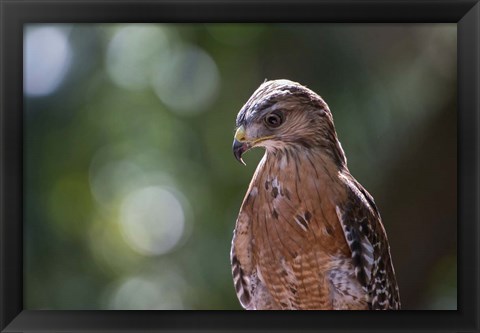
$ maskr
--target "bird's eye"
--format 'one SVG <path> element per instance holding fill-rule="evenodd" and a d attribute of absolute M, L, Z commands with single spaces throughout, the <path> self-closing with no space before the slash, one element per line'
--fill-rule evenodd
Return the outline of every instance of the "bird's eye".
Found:
<path fill-rule="evenodd" d="M 283 121 L 281 114 L 275 112 L 271 112 L 273 113 L 268 114 L 264 119 L 266 125 L 271 128 L 275 128 L 281 125 Z"/>

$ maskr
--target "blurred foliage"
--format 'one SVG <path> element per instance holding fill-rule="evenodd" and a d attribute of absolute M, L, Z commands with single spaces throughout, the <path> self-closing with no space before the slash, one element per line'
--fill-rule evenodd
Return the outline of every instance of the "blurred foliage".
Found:
<path fill-rule="evenodd" d="M 231 147 L 235 115 L 253 91 L 266 79 L 284 78 L 301 82 L 320 94 L 330 105 L 351 172 L 375 197 L 386 227 L 405 309 L 456 309 L 456 222 L 456 24 L 341 24 L 110 24 L 42 25 L 29 25 L 25 31 L 25 118 L 25 303 L 27 309 L 240 309 L 232 284 L 229 256 L 232 233 L 240 204 L 262 151 L 248 152 L 244 168 L 232 156 Z"/>

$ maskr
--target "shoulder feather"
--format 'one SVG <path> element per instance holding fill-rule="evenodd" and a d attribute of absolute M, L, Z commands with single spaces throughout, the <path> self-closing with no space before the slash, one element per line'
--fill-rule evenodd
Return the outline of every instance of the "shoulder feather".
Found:
<path fill-rule="evenodd" d="M 355 275 L 369 296 L 369 305 L 371 309 L 400 309 L 399 293 L 390 253 L 390 249 L 387 237 L 381 221 L 380 215 L 372 197 L 357 181 L 352 178 L 347 181 L 348 198 L 346 202 L 336 207 L 337 215 L 343 229 L 346 241 L 349 246 L 355 270 Z"/>

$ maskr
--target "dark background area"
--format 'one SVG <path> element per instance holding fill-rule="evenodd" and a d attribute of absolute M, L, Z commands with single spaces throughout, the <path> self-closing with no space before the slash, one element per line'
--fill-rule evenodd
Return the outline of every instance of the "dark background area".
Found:
<path fill-rule="evenodd" d="M 240 204 L 262 151 L 250 151 L 245 157 L 247 168 L 237 163 L 231 152 L 235 116 L 252 92 L 266 79 L 283 78 L 298 81 L 320 94 L 330 106 L 351 172 L 375 198 L 387 230 L 404 309 L 456 309 L 457 305 L 456 58 L 456 24 L 140 24 L 72 25 L 28 25 L 24 34 L 25 152 L 25 304 L 27 309 L 240 309 L 232 284 L 229 256 L 232 233 Z"/>

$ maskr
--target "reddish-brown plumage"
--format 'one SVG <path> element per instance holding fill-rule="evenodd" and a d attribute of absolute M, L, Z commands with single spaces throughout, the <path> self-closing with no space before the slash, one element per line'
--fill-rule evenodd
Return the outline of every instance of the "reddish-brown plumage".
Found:
<path fill-rule="evenodd" d="M 258 89 L 240 112 L 236 125 L 241 129 L 242 142 L 235 145 L 264 146 L 267 152 L 256 170 L 247 192 L 239 214 L 232 244 L 232 267 L 236 291 L 243 306 L 248 309 L 394 309 L 399 308 L 399 297 L 387 241 L 378 212 L 370 196 L 349 173 L 343 151 L 337 139 L 329 109 L 320 97 L 304 87 L 291 81 L 282 80 L 266 82 Z M 284 122 L 272 129 L 264 119 L 272 112 L 279 113 L 277 118 Z M 382 277 L 382 281 L 376 283 L 375 277 Z"/>

